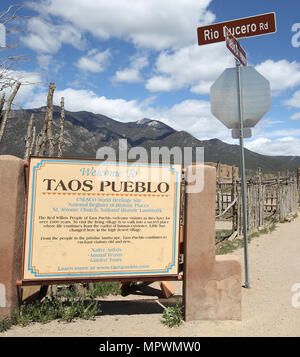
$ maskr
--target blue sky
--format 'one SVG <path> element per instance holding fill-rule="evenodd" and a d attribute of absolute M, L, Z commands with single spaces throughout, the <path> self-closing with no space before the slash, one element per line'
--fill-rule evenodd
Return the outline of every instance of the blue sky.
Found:
<path fill-rule="evenodd" d="M 270 81 L 272 93 L 270 110 L 254 128 L 252 138 L 246 140 L 245 146 L 254 151 L 269 155 L 300 155 L 300 2 L 293 0 L 255 0 L 249 1 L 219 0 L 37 0 L 32 2 L 22 2 L 27 6 L 18 13 L 29 17 L 18 21 L 25 31 L 7 35 L 7 44 L 16 43 L 15 49 L 0 52 L 2 59 L 9 55 L 25 54 L 25 59 L 12 68 L 10 74 L 24 83 L 15 102 L 19 107 L 31 108 L 45 105 L 49 81 L 55 82 L 56 88 L 54 100 L 57 105 L 64 96 L 66 109 L 73 111 L 85 110 L 106 115 L 114 119 L 126 122 L 138 120 L 145 117 L 162 121 L 178 130 L 186 130 L 199 139 L 218 138 L 229 143 L 239 143 L 231 138 L 231 131 L 222 125 L 210 112 L 210 87 L 225 69 L 234 66 L 234 60 L 224 43 L 197 46 L 197 27 L 204 25 L 271 12 L 276 12 L 277 32 L 273 34 L 245 39 L 240 42 L 247 53 L 248 64 L 254 67 Z M 5 11 L 13 1 L 1 0 L 0 11 Z"/>

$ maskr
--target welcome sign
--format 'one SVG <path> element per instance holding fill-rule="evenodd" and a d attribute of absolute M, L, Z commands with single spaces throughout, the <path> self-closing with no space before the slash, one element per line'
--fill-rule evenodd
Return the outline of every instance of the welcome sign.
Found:
<path fill-rule="evenodd" d="M 23 273 L 23 280 L 67 280 L 92 278 L 96 279 L 175 275 L 178 274 L 178 261 L 181 166 L 169 164 L 115 162 L 75 159 L 40 158 L 31 157 L 29 167 L 29 175 Z"/>

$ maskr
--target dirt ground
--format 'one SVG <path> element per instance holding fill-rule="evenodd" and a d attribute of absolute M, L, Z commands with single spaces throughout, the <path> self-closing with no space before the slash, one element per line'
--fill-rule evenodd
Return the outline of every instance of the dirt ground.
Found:
<path fill-rule="evenodd" d="M 179 327 L 169 328 L 161 324 L 163 307 L 182 298 L 182 283 L 178 282 L 174 283 L 176 295 L 168 299 L 162 299 L 158 283 L 153 283 L 149 285 L 141 285 L 136 292 L 125 297 L 119 296 L 110 296 L 101 300 L 102 314 L 93 320 L 79 320 L 69 323 L 56 321 L 46 324 L 34 324 L 24 327 L 16 326 L 5 332 L 0 334 L 0 336 L 63 337 L 83 336 L 88 337 L 120 337 L 124 336 L 133 337 L 183 337 L 230 336 L 234 337 L 249 336 L 267 337 L 272 336 L 300 336 L 300 308 L 292 307 L 292 286 L 296 283 L 300 283 L 300 217 L 290 223 L 278 224 L 276 231 L 259 237 L 252 240 L 248 248 L 249 253 L 250 289 L 242 289 L 242 321 L 199 321 L 185 322 Z M 234 252 L 240 259 L 243 267 L 243 249 Z"/>

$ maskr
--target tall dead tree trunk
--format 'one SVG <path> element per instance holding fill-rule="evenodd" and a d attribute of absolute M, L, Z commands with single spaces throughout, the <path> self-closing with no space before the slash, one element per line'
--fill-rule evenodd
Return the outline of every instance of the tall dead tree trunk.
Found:
<path fill-rule="evenodd" d="M 34 125 L 32 132 L 32 138 L 30 147 L 29 152 L 29 157 L 32 154 L 34 146 L 36 142 L 36 128 Z"/>
<path fill-rule="evenodd" d="M 60 131 L 58 141 L 58 157 L 62 157 L 62 145 L 63 141 L 64 127 L 65 116 L 64 105 L 64 97 L 62 97 L 61 100 L 61 109 L 60 126 Z"/>
<path fill-rule="evenodd" d="M 4 132 L 8 118 L 11 108 L 12 103 L 22 83 L 18 82 L 15 87 L 7 102 L 7 104 L 5 112 L 3 116 L 0 127 L 0 143 L 2 139 L 3 138 Z"/>
<path fill-rule="evenodd" d="M 40 156 L 41 154 L 41 148 L 44 136 L 46 135 L 46 133 L 45 120 L 42 128 L 37 138 L 35 147 L 34 156 Z"/>
<path fill-rule="evenodd" d="M 27 134 L 25 137 L 25 148 L 24 161 L 28 161 L 28 160 L 30 153 L 31 144 L 32 138 L 32 130 L 34 114 L 31 114 L 31 115 L 27 128 Z"/>
<path fill-rule="evenodd" d="M 47 121 L 47 130 L 48 148 L 48 156 L 50 157 L 54 155 L 54 142 L 52 129 L 53 121 L 53 98 L 55 87 L 54 83 L 51 82 L 49 87 L 49 91 L 47 101 L 47 108 L 46 115 L 48 116 Z"/>
<path fill-rule="evenodd" d="M 47 136 L 50 134 L 47 134 L 48 126 L 49 114 L 49 110 L 50 112 L 52 107 L 52 114 L 50 115 L 53 115 L 53 104 L 49 106 L 50 103 L 53 103 L 53 94 L 55 89 L 55 85 L 51 82 L 49 86 L 47 101 L 47 105 L 44 122 L 42 129 L 38 136 L 34 155 L 37 156 L 41 156 L 45 155 L 47 140 Z"/>
<path fill-rule="evenodd" d="M 5 101 L 5 94 L 3 91 L 3 93 L 0 100 L 0 126 L 3 118 L 3 109 Z"/>

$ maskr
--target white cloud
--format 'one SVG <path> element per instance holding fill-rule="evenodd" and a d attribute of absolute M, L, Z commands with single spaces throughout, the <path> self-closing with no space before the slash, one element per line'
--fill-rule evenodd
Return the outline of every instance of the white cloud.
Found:
<path fill-rule="evenodd" d="M 143 68 L 147 67 L 149 64 L 147 57 L 145 55 L 141 56 L 136 55 L 130 58 L 130 62 L 131 62 L 129 67 L 122 70 L 118 70 L 115 74 L 115 75 L 112 79 L 113 82 L 119 82 L 136 83 L 144 81 L 140 72 Z"/>
<path fill-rule="evenodd" d="M 175 52 L 164 51 L 160 54 L 156 62 L 156 74 L 147 81 L 146 88 L 151 91 L 169 91 L 189 87 L 192 92 L 200 94 L 205 94 L 209 93 L 211 84 L 219 77 L 225 68 L 232 67 L 234 62 L 231 55 L 228 52 L 223 43 L 206 46 L 193 45 L 184 47 Z"/>
<path fill-rule="evenodd" d="M 275 120 L 268 117 L 265 118 L 262 118 L 252 129 L 253 137 L 261 136 L 268 137 L 275 136 L 271 133 L 274 133 L 274 129 L 272 132 L 271 130 L 279 124 L 283 124 L 285 122 L 281 120 Z M 283 133 L 282 136 L 284 135 Z"/>
<path fill-rule="evenodd" d="M 95 113 L 99 113 L 121 121 L 128 121 L 137 119 L 143 117 L 141 109 L 137 101 L 133 100 L 131 101 L 127 101 L 123 99 L 110 99 L 103 96 L 97 96 L 92 90 L 79 90 L 68 88 L 67 89 L 55 91 L 53 100 L 55 105 L 59 105 L 61 97 L 65 97 L 65 106 L 66 110 L 75 111 L 89 111 Z M 26 107 L 31 108 L 39 107 L 45 105 L 46 92 L 41 92 L 29 101 L 26 103 Z"/>
<path fill-rule="evenodd" d="M 285 155 L 289 156 L 300 155 L 300 139 L 292 136 L 287 136 L 272 140 L 264 137 L 258 138 L 250 142 L 245 142 L 245 147 L 252 151 L 262 154 L 267 155 Z"/>
<path fill-rule="evenodd" d="M 284 103 L 288 105 L 296 108 L 300 108 L 300 90 L 296 91 L 293 95 L 292 98 L 289 99 L 284 101 Z"/>
<path fill-rule="evenodd" d="M 42 55 L 38 55 L 37 58 L 38 64 L 41 69 L 44 70 L 48 71 L 50 64 L 53 59 L 51 55 L 47 55 L 41 54 Z"/>
<path fill-rule="evenodd" d="M 28 20 L 28 27 L 27 29 L 28 35 L 21 38 L 24 44 L 39 53 L 48 53 L 52 54 L 57 52 L 61 47 L 63 43 L 70 44 L 79 49 L 83 48 L 84 44 L 80 31 L 74 27 L 68 24 L 60 25 L 54 25 L 49 22 L 44 20 L 41 18 L 34 17 Z"/>
<path fill-rule="evenodd" d="M 207 94 L 209 91 L 211 86 L 213 85 L 214 81 L 204 81 L 200 80 L 200 83 L 192 86 L 191 88 L 191 92 L 193 93 L 200 94 Z"/>
<path fill-rule="evenodd" d="M 197 138 L 202 140 L 220 137 L 225 137 L 230 136 L 229 130 L 222 125 L 210 112 L 210 102 L 201 100 L 186 100 L 172 106 L 171 108 L 155 108 L 155 110 L 148 110 L 147 117 L 165 122 L 167 124 L 177 130 L 185 130 Z"/>
<path fill-rule="evenodd" d="M 48 15 L 56 16 L 70 23 L 77 29 L 89 32 L 99 39 L 104 40 L 115 37 L 121 39 L 129 40 L 138 47 L 160 50 L 171 47 L 178 48 L 188 44 L 195 43 L 197 27 L 214 21 L 215 17 L 207 8 L 212 0 L 172 0 L 171 5 L 169 0 L 133 1 L 135 0 L 116 0 L 112 1 L 102 0 L 93 1 L 81 0 L 41 0 L 39 3 L 32 6 L 44 17 Z"/>
<path fill-rule="evenodd" d="M 300 134 L 300 129 L 290 128 L 288 129 L 281 129 L 270 131 L 269 131 L 263 136 L 270 137 L 278 137 L 295 136 L 299 136 Z"/>
<path fill-rule="evenodd" d="M 245 141 L 245 147 L 255 152 L 266 155 L 300 155 L 300 129 L 283 127 L 284 121 L 280 120 L 276 120 L 269 118 L 263 118 L 253 129 L 253 133 L 252 138 Z M 279 123 L 278 130 L 276 127 Z"/>
<path fill-rule="evenodd" d="M 300 120 L 300 112 L 298 112 L 296 113 L 289 118 L 292 120 Z"/>
<path fill-rule="evenodd" d="M 76 65 L 81 70 L 89 72 L 100 72 L 104 71 L 110 57 L 110 50 L 108 49 L 100 53 L 97 49 L 93 49 L 88 52 L 87 56 L 82 56 L 78 61 Z"/>
<path fill-rule="evenodd" d="M 300 84 L 300 63 L 296 62 L 297 61 L 290 62 L 286 60 L 281 60 L 276 62 L 270 59 L 260 64 L 255 67 L 257 71 L 267 78 L 270 82 L 271 89 L 275 95 L 282 91 L 286 89 L 293 88 Z"/>
<path fill-rule="evenodd" d="M 119 82 L 136 83 L 143 81 L 143 78 L 142 78 L 139 70 L 131 68 L 126 68 L 128 69 L 121 70 L 116 72 L 116 73 L 112 80 L 115 82 Z"/>
<path fill-rule="evenodd" d="M 151 91 L 153 92 L 164 91 L 170 91 L 175 90 L 180 88 L 180 85 L 172 78 L 165 76 L 154 76 L 147 81 L 146 88 Z"/>

